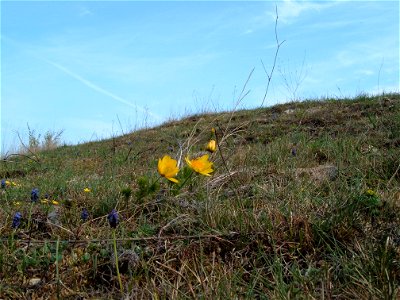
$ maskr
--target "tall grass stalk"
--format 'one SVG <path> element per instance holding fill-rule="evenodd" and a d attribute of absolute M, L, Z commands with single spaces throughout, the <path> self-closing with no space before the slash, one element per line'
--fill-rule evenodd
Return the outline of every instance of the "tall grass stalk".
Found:
<path fill-rule="evenodd" d="M 123 287 L 121 277 L 119 270 L 118 259 L 117 247 L 116 242 L 116 238 L 115 229 L 112 230 L 113 234 L 113 247 L 115 259 L 115 263 L 118 280 L 121 294 L 125 293 Z"/>
<path fill-rule="evenodd" d="M 56 255 L 55 259 L 56 271 L 56 276 L 57 294 L 57 299 L 60 299 L 60 284 L 59 267 L 59 250 L 60 238 L 58 235 L 56 246 Z"/>
<path fill-rule="evenodd" d="M 34 202 L 31 202 L 29 210 L 28 219 L 28 221 L 27 228 L 29 232 L 31 228 L 30 229 L 31 223 L 32 210 L 33 208 Z"/>

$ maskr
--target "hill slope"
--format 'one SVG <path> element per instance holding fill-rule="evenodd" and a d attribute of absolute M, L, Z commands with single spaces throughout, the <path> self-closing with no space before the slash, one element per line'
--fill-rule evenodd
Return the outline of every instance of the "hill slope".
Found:
<path fill-rule="evenodd" d="M 2 240 L 0 251 L 0 298 L 13 299 L 95 299 L 121 299 L 122 295 L 135 299 L 235 299 L 313 299 L 394 299 L 399 296 L 400 264 L 400 94 L 388 94 L 377 97 L 359 97 L 355 99 L 308 101 L 252 110 L 194 116 L 105 141 L 63 147 L 50 151 L 11 157 L 1 162 L 0 177 L 6 180 L 0 194 L 0 232 Z M 185 157 L 192 159 L 203 155 L 209 139 L 216 139 L 217 151 L 210 154 L 209 159 L 214 165 L 212 176 L 204 176 L 193 171 L 185 162 Z M 177 176 L 178 185 L 169 181 L 157 172 L 157 160 L 166 154 L 177 160 L 180 170 Z M 115 229 L 111 229 L 106 217 L 115 207 L 120 221 Z"/>

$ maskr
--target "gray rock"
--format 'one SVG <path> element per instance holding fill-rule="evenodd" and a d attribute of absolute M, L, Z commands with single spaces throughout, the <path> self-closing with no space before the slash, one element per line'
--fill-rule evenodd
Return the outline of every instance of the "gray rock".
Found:
<path fill-rule="evenodd" d="M 299 179 L 306 177 L 308 177 L 316 181 L 326 181 L 324 180 L 332 181 L 336 179 L 338 175 L 338 169 L 336 166 L 332 165 L 320 165 L 320 166 L 309 168 L 299 168 L 295 170 L 295 177 Z"/>
<path fill-rule="evenodd" d="M 59 213 L 60 207 L 56 206 L 55 205 L 54 210 L 48 213 L 47 218 L 50 223 L 57 225 L 61 225 L 61 223 L 59 219 L 60 215 Z"/>

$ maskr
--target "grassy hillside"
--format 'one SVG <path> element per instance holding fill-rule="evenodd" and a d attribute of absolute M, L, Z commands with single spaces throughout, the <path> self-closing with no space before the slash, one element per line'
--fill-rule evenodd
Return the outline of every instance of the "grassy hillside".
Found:
<path fill-rule="evenodd" d="M 0 177 L 6 180 L 0 194 L 0 298 L 9 299 L 195 299 L 399 299 L 400 274 L 400 94 L 387 94 L 376 97 L 361 96 L 354 99 L 311 101 L 284 104 L 268 108 L 213 114 L 197 115 L 112 139 L 19 156 L 11 156 L 1 162 Z M 215 167 L 211 177 L 198 174 L 187 166 L 185 157 L 194 158 L 204 154 L 209 139 L 216 139 L 217 150 L 208 157 Z M 157 160 L 168 154 L 179 162 L 178 184 L 172 183 L 157 172 Z M 119 222 L 115 229 L 111 228 L 107 217 L 113 208 L 117 211 Z M 36 187 L 38 191 L 38 201 L 30 194 Z"/>

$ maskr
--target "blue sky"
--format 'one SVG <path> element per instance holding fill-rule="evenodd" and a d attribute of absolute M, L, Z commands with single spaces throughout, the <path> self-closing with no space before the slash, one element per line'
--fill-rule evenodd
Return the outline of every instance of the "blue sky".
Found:
<path fill-rule="evenodd" d="M 267 83 L 267 77 L 263 69 L 262 60 L 267 70 L 271 69 L 276 48 L 274 29 L 276 5 L 278 10 L 278 38 L 285 41 L 281 46 L 265 106 L 297 99 L 353 96 L 361 93 L 399 92 L 399 1 L 144 1 L 1 1 L 1 152 L 10 151 L 18 142 L 17 133 L 26 138 L 29 127 L 39 133 L 64 130 L 62 140 L 70 144 L 105 138 L 201 111 L 230 110 L 234 108 L 252 108 L 261 105 Z M 237 99 L 253 67 L 253 72 L 246 87 L 249 93 L 239 104 Z"/>

